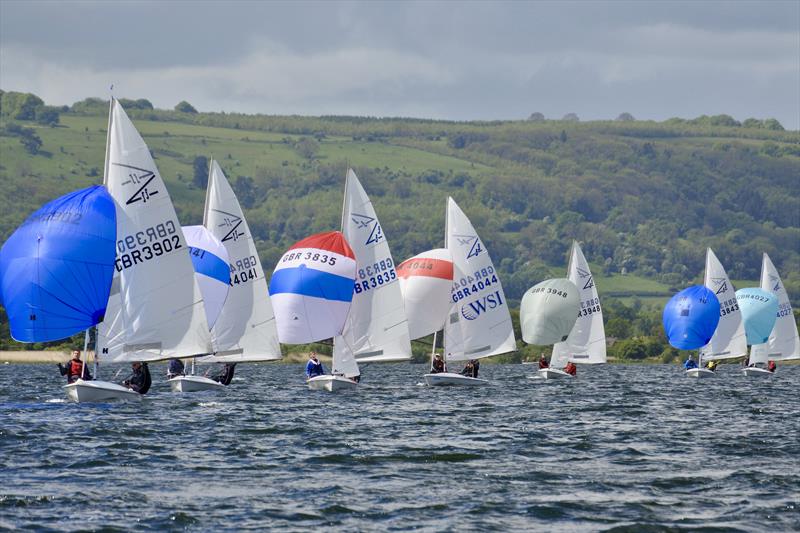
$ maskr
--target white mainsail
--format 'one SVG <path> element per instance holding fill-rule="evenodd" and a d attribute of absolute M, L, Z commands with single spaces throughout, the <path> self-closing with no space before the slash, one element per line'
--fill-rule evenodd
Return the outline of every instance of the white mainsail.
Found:
<path fill-rule="evenodd" d="M 212 337 L 215 355 L 203 358 L 202 362 L 234 362 L 276 360 L 282 357 L 275 318 L 269 295 L 267 283 L 253 238 L 243 212 L 234 192 L 217 162 L 211 161 L 204 218 L 204 226 L 222 242 L 228 252 L 230 267 L 230 287 L 227 299 L 212 331 Z"/>
<path fill-rule="evenodd" d="M 577 241 L 574 240 L 568 268 L 568 279 L 574 283 L 579 291 L 580 307 L 578 318 L 566 341 L 555 344 L 552 351 L 551 367 L 560 368 L 570 361 L 577 363 L 592 364 L 605 363 L 607 359 L 606 352 L 606 338 L 604 328 L 602 310 L 597 290 L 588 264 Z"/>
<path fill-rule="evenodd" d="M 357 272 L 351 309 L 341 336 L 334 339 L 334 359 L 345 360 L 343 351 L 352 351 L 357 362 L 390 361 L 400 361 L 412 358 L 408 326 L 400 285 L 389 247 L 372 204 L 354 172 L 348 169 L 346 184 L 342 223 L 342 232 L 350 245 L 356 258 Z"/>
<path fill-rule="evenodd" d="M 729 279 L 725 270 L 711 249 L 707 249 L 704 286 L 714 292 L 720 304 L 720 320 L 716 330 L 708 344 L 700 349 L 700 361 L 719 360 L 746 356 L 747 352 L 746 336 L 740 310 L 735 295 L 735 290 Z"/>
<path fill-rule="evenodd" d="M 202 296 L 196 282 L 187 244 L 168 192 L 147 146 L 118 102 L 112 99 L 104 182 L 117 206 L 117 247 L 116 270 L 104 321 L 98 325 L 97 349 L 102 358 L 116 362 L 151 361 L 210 353 L 211 345 Z"/>
<path fill-rule="evenodd" d="M 800 338 L 788 294 L 784 286 L 777 270 L 766 253 L 763 256 L 760 285 L 761 289 L 772 292 L 778 297 L 778 304 L 777 319 L 767 342 L 762 344 L 753 345 L 751 349 L 750 363 L 765 363 L 770 360 L 779 361 L 785 360 L 800 359 Z"/>
<path fill-rule="evenodd" d="M 448 361 L 468 360 L 498 355 L 516 350 L 516 342 L 507 302 L 499 278 L 488 253 L 471 223 L 452 198 L 448 198 L 446 237 L 446 247 L 451 251 L 454 267 L 454 278 L 451 294 L 451 309 L 445 325 L 445 354 Z"/>

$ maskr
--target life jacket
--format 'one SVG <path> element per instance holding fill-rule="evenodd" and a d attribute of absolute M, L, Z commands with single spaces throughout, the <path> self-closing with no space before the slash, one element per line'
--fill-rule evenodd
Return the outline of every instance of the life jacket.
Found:
<path fill-rule="evenodd" d="M 70 362 L 69 376 L 75 375 L 76 376 L 83 377 L 83 361 L 77 361 L 73 359 Z"/>

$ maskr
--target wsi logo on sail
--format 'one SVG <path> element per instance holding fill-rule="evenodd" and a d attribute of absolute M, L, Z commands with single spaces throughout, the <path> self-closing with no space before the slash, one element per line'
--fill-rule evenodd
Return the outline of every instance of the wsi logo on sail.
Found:
<path fill-rule="evenodd" d="M 594 286 L 593 279 L 591 273 L 579 267 L 576 268 L 576 269 L 580 278 L 584 279 L 588 278 L 583 287 L 583 289 L 587 289 Z"/>
<path fill-rule="evenodd" d="M 504 305 L 500 291 L 498 290 L 475 301 L 462 305 L 461 309 L 461 313 L 464 318 L 468 320 L 476 320 L 481 314 L 498 307 Z"/>
<path fill-rule="evenodd" d="M 483 248 L 479 238 L 475 235 L 454 235 L 460 246 L 471 246 L 466 258 L 476 257 L 485 250 Z"/>
<path fill-rule="evenodd" d="M 149 186 L 155 177 L 155 173 L 150 170 L 123 164 L 116 163 L 112 163 L 112 165 L 129 169 L 127 181 L 122 182 L 123 186 L 131 184 L 138 187 L 135 193 L 126 201 L 126 206 L 140 201 L 144 204 L 153 196 L 157 195 L 159 191 Z"/>
<path fill-rule="evenodd" d="M 712 283 L 713 283 L 719 287 L 714 294 L 719 294 L 727 292 L 728 288 L 727 283 L 727 278 L 711 278 Z"/>
<path fill-rule="evenodd" d="M 374 217 L 353 213 L 351 217 L 352 222 L 356 224 L 356 229 L 360 230 L 367 229 L 369 230 L 369 236 L 365 243 L 366 244 L 377 244 L 383 237 L 382 230 L 378 222 Z"/>
<path fill-rule="evenodd" d="M 223 243 L 229 240 L 237 241 L 240 238 L 245 236 L 244 232 L 239 230 L 242 223 L 242 218 L 236 215 L 219 210 L 213 209 L 212 211 L 219 213 L 223 215 L 222 222 L 217 226 L 223 228 L 228 228 L 228 231 L 224 237 L 220 239 Z"/>

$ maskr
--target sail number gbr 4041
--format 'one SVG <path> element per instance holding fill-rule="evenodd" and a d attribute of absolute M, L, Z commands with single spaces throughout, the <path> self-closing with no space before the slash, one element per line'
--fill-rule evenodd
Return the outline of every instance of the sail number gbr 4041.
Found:
<path fill-rule="evenodd" d="M 258 276 L 256 268 L 257 263 L 255 256 L 249 256 L 230 263 L 230 278 L 229 285 L 232 286 L 256 280 Z"/>

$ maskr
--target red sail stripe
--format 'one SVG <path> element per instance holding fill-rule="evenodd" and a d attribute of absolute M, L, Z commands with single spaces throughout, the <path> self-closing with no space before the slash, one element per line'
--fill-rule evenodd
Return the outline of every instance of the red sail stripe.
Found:
<path fill-rule="evenodd" d="M 300 248 L 315 248 L 336 253 L 349 258 L 355 259 L 354 253 L 341 232 L 337 231 L 316 234 L 299 241 L 290 247 L 289 250 Z"/>
<path fill-rule="evenodd" d="M 422 258 L 416 257 L 407 260 L 400 264 L 396 269 L 397 273 L 400 278 L 408 278 L 414 276 L 422 276 L 439 278 L 451 281 L 453 280 L 453 263 L 445 260 L 430 258 Z"/>

